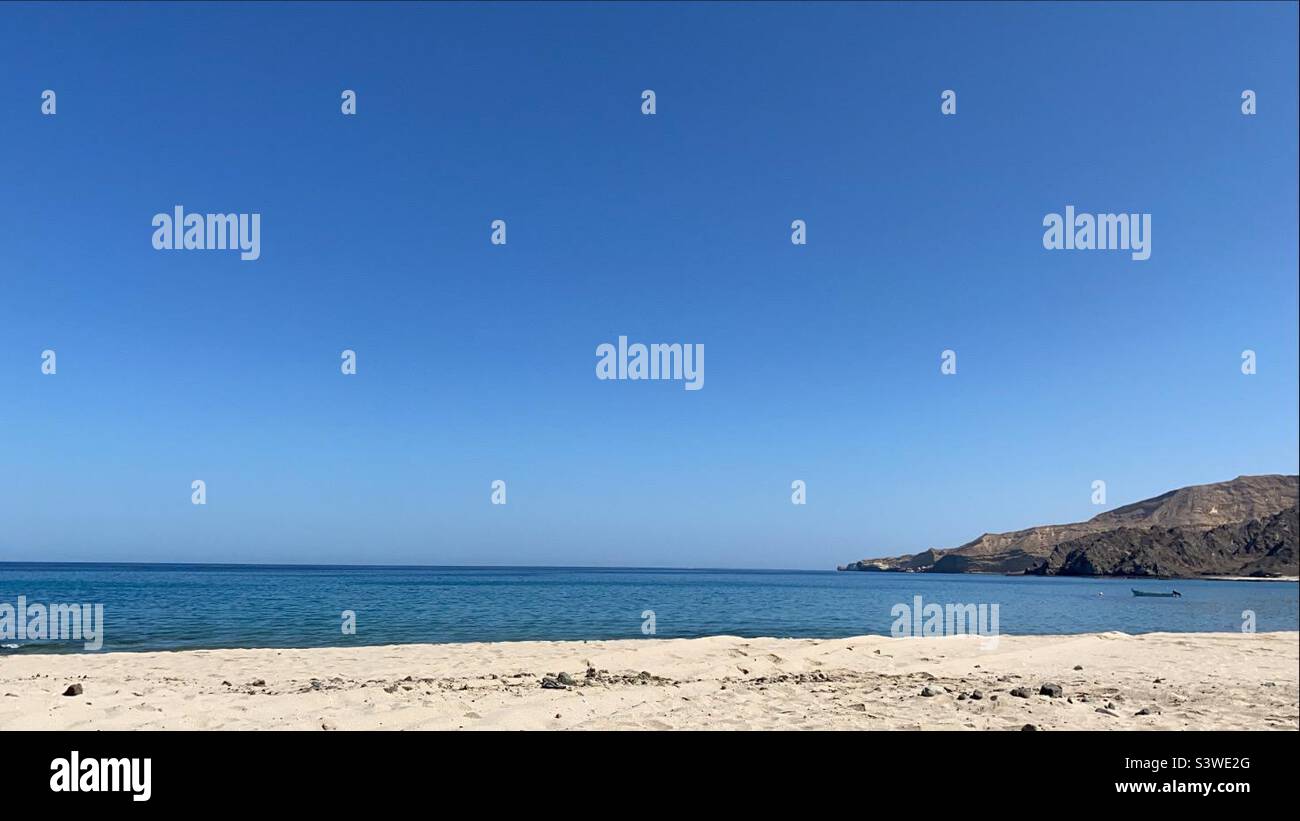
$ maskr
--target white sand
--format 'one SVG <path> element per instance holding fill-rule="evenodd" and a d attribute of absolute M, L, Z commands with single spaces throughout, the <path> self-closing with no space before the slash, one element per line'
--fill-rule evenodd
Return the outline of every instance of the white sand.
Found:
<path fill-rule="evenodd" d="M 180 652 L 0 656 L 0 729 L 255 728 L 318 729 L 665 729 L 669 728 L 1018 729 L 1028 722 L 1045 729 L 1299 729 L 1300 633 L 1261 634 L 1097 634 L 1057 637 L 1002 637 L 996 649 L 983 649 L 975 638 L 894 639 L 872 636 L 833 640 L 713 638 L 386 646 L 345 649 L 188 651 Z M 540 676 L 564 671 L 579 683 L 566 690 L 542 689 Z M 1036 694 L 1045 681 L 1064 687 L 1061 699 Z M 74 682 L 85 688 L 81 696 L 60 695 Z M 1012 697 L 1009 689 L 1031 687 L 1031 698 Z M 975 689 L 983 692 L 982 700 L 957 699 Z M 605 672 L 588 682 L 588 665 Z M 930 698 L 919 695 L 926 686 L 941 693 Z M 1115 716 L 1097 712 L 1109 703 Z"/>

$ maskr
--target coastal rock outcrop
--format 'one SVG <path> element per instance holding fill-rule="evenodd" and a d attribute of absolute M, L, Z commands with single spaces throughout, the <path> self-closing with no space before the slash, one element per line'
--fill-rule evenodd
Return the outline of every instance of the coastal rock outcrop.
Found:
<path fill-rule="evenodd" d="M 1096 576 L 1101 575 L 1179 577 L 1208 575 L 1263 577 L 1298 574 L 1300 511 L 1293 507 L 1266 518 L 1222 525 L 1208 530 L 1188 528 L 1122 528 L 1069 541 L 1056 546 L 1051 555 L 1030 571 L 1036 575 Z"/>
<path fill-rule="evenodd" d="M 838 567 L 844 571 L 1095 575 L 1150 575 L 1173 576 L 1219 575 L 1295 575 L 1297 571 L 1296 528 L 1287 529 L 1286 511 L 1294 510 L 1300 497 L 1300 477 L 1293 475 L 1240 476 L 1227 482 L 1186 487 L 1102 513 L 1084 522 L 1041 526 L 1003 533 L 987 533 L 959 547 L 891 557 L 862 560 Z"/>

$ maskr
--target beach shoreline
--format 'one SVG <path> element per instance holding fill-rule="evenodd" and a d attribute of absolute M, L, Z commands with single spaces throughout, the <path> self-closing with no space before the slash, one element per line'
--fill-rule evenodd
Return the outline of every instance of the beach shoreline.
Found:
<path fill-rule="evenodd" d="M 1098 634 L 999 637 L 994 647 L 981 637 L 798 639 L 733 637 L 387 645 L 350 648 L 203 650 L 0 656 L 0 730 L 221 729 L 347 730 L 352 729 L 886 729 L 1019 730 L 1030 724 L 1037 729 L 1300 729 L 1300 632 Z"/>

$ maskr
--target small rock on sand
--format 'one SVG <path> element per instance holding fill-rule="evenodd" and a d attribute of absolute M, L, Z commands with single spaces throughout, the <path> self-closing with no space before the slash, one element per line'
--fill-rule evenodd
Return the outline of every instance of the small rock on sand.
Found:
<path fill-rule="evenodd" d="M 1041 695 L 1046 695 L 1053 698 L 1060 698 L 1063 694 L 1063 689 L 1059 684 L 1051 683 L 1045 683 L 1041 685 L 1039 693 Z"/>
<path fill-rule="evenodd" d="M 80 683 L 69 685 L 67 688 L 62 694 L 64 696 L 75 696 L 83 694 L 83 688 Z"/>

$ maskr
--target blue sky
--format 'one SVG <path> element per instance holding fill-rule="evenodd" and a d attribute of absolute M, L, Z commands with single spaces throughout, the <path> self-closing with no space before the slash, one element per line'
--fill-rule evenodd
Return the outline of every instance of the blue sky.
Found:
<path fill-rule="evenodd" d="M 982 533 L 1093 516 L 1090 482 L 1107 481 L 1109 508 L 1185 485 L 1298 469 L 1297 5 L 952 5 L 375 5 L 3 5 L 0 31 L 0 560 L 81 560 L 603 565 L 826 568 L 857 558 L 957 545 Z M 597 381 L 595 347 L 618 338 L 706 345 L 706 389 L 689 392 L 678 383 Z M 1041 219 L 1069 204 L 1082 211 L 1152 213 L 1152 256 L 1043 250 Z M 180 204 L 196 212 L 260 212 L 262 256 L 153 250 L 151 217 Z M 489 223 L 507 219 L 508 245 L 491 246 Z M 940 91 L 958 91 L 958 115 L 940 115 Z M 358 375 L 339 374 L 342 349 L 358 351 Z M 491 480 L 507 481 L 508 505 L 489 504 Z M 342 89 L 358 91 L 358 115 L 340 114 Z M 790 244 L 791 220 L 807 220 L 808 245 Z M 941 350 L 957 351 L 958 374 L 939 374 Z M 55 89 L 59 113 L 41 116 L 40 92 Z M 190 504 L 191 480 L 207 482 L 208 505 Z M 808 505 L 789 503 L 793 479 L 807 481 Z M 1258 115 L 1239 113 L 1245 88 L 1258 92 Z M 58 374 L 39 372 L 43 349 L 57 350 Z M 1258 351 L 1258 374 L 1239 373 L 1245 348 Z M 643 117 L 640 93 L 655 89 L 658 113 Z"/>

